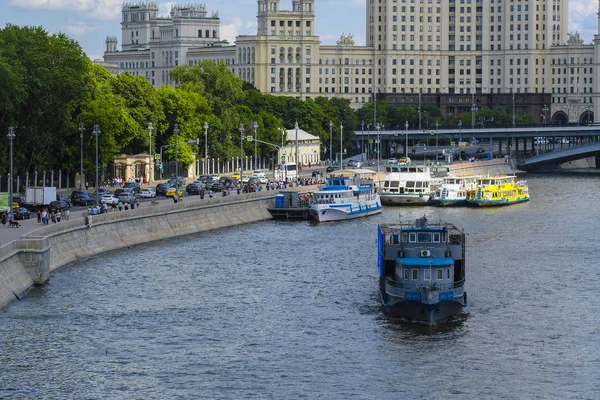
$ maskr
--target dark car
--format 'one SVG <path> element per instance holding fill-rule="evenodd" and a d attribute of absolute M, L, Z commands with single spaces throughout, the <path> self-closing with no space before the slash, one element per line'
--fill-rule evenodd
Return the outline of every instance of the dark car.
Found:
<path fill-rule="evenodd" d="M 124 190 L 125 189 L 129 189 L 133 191 L 133 193 L 138 194 L 140 193 L 141 189 L 141 187 L 139 183 L 135 182 L 128 182 L 123 185 Z"/>
<path fill-rule="evenodd" d="M 204 190 L 204 184 L 200 183 L 192 183 L 186 186 L 186 190 L 187 194 L 192 195 L 200 195 L 202 190 L 203 192 Z"/>
<path fill-rule="evenodd" d="M 156 187 L 155 192 L 157 196 L 162 195 L 160 196 L 165 196 L 167 191 L 169 187 L 168 185 L 163 183 L 159 183 Z"/>
<path fill-rule="evenodd" d="M 80 191 L 73 191 L 71 195 L 71 204 L 76 205 L 81 205 L 86 206 L 91 205 L 94 203 L 94 199 L 90 196 L 88 192 L 84 190 Z"/>
<path fill-rule="evenodd" d="M 226 187 L 223 183 L 217 182 L 210 186 L 210 189 L 214 192 L 221 192 L 228 189 Z"/>
<path fill-rule="evenodd" d="M 57 200 L 60 200 L 66 202 L 70 207 L 71 203 L 71 197 L 67 194 L 58 194 L 57 196 Z"/>
<path fill-rule="evenodd" d="M 48 206 L 48 211 L 50 212 L 54 211 L 57 212 L 61 212 L 70 208 L 69 202 L 68 204 L 67 202 L 60 200 L 56 201 L 52 201 Z"/>
<path fill-rule="evenodd" d="M 326 169 L 326 173 L 330 173 L 338 169 L 339 169 L 339 168 L 332 166 L 328 166 Z"/>
<path fill-rule="evenodd" d="M 25 196 L 21 195 L 13 195 L 13 202 L 19 203 L 17 204 L 20 206 L 22 206 L 25 202 Z"/>
<path fill-rule="evenodd" d="M 21 207 L 16 210 L 13 213 L 15 219 L 19 219 L 23 220 L 26 219 L 30 219 L 31 215 L 30 211 L 23 207 Z"/>
<path fill-rule="evenodd" d="M 234 186 L 238 183 L 237 182 L 235 179 L 229 177 L 220 177 L 219 182 L 222 183 L 228 187 Z"/>

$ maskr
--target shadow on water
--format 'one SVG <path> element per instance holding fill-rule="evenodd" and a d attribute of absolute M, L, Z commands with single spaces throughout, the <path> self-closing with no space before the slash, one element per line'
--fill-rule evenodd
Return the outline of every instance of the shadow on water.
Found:
<path fill-rule="evenodd" d="M 463 312 L 451 320 L 433 325 L 403 318 L 393 317 L 385 315 L 382 308 L 380 308 L 381 316 L 378 318 L 383 328 L 389 333 L 400 334 L 400 338 L 421 338 L 446 336 L 447 335 L 453 336 L 464 334 L 466 330 L 466 325 L 469 315 L 467 312 Z"/>

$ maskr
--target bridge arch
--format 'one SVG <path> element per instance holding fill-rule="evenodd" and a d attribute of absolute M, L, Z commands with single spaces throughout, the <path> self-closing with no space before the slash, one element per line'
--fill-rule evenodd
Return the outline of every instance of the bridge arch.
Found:
<path fill-rule="evenodd" d="M 558 124 L 559 125 L 568 123 L 568 118 L 567 114 L 563 111 L 558 111 L 553 114 L 553 115 L 551 120 L 553 125 L 554 124 Z"/>
<path fill-rule="evenodd" d="M 582 112 L 580 116 L 579 117 L 579 122 L 583 124 L 586 124 L 593 123 L 594 119 L 594 115 L 593 111 L 590 110 L 589 113 L 586 109 L 586 111 Z"/>

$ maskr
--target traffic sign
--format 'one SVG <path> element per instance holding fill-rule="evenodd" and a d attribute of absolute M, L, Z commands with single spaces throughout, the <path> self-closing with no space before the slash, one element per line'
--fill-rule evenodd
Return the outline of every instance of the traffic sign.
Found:
<path fill-rule="evenodd" d="M 424 146 L 423 149 L 425 151 L 427 151 L 427 146 Z"/>
<path fill-rule="evenodd" d="M 247 137 L 247 141 L 251 142 L 253 141 L 253 137 L 252 135 L 248 135 Z"/>
<path fill-rule="evenodd" d="M 163 164 L 161 161 L 159 164 L 159 169 L 163 170 L 161 169 L 163 169 Z"/>
<path fill-rule="evenodd" d="M 430 130 L 430 135 L 433 135 L 431 136 L 435 135 L 435 131 L 434 130 Z"/>
<path fill-rule="evenodd" d="M 155 154 L 154 156 L 155 160 L 160 161 L 161 159 L 161 154 Z"/>
<path fill-rule="evenodd" d="M 373 144 L 373 139 L 369 139 L 368 142 L 369 144 Z"/>

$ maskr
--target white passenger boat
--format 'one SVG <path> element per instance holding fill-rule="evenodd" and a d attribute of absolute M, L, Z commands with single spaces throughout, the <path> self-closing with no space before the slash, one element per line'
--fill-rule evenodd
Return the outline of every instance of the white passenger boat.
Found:
<path fill-rule="evenodd" d="M 443 184 L 436 190 L 431 199 L 431 203 L 445 206 L 466 205 L 469 192 L 477 187 L 477 177 L 456 177 L 450 176 L 443 179 Z"/>
<path fill-rule="evenodd" d="M 380 191 L 382 204 L 387 205 L 426 205 L 430 200 L 432 192 L 439 188 L 443 182 L 443 178 L 449 176 L 449 167 L 429 164 L 423 165 L 415 165 L 408 160 L 404 163 L 391 163 L 386 166 L 386 173 L 383 184 Z"/>
<path fill-rule="evenodd" d="M 380 213 L 382 209 L 379 195 L 376 191 L 372 178 L 374 172 L 367 169 L 350 169 L 346 170 L 334 171 L 326 181 L 326 185 L 322 187 L 317 191 L 312 194 L 309 209 L 310 216 L 320 222 L 326 222 L 346 220 Z"/>

